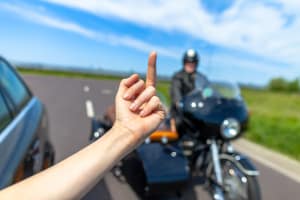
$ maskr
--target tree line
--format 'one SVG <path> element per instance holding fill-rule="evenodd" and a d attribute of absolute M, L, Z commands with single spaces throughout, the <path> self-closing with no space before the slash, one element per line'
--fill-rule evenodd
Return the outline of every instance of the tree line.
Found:
<path fill-rule="evenodd" d="M 268 89 L 272 91 L 283 92 L 299 92 L 300 90 L 300 80 L 298 78 L 290 81 L 285 79 L 281 77 L 277 77 L 270 80 L 268 84 Z"/>

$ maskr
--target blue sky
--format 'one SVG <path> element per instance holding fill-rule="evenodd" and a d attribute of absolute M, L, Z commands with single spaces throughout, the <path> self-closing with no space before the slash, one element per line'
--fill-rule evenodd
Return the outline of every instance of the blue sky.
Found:
<path fill-rule="evenodd" d="M 241 0 L 174 0 L 170 1 L 156 0 L 145 0 L 141 1 L 127 0 L 87 0 L 83 1 L 61 0 L 23 1 L 11 0 L 13 1 L 0 2 L 0 54 L 12 61 L 45 63 L 63 66 L 77 66 L 91 68 L 98 68 L 143 73 L 145 72 L 148 53 L 152 50 L 158 51 L 158 73 L 162 75 L 170 75 L 182 68 L 181 63 L 182 53 L 189 48 L 195 48 L 201 55 L 199 70 L 204 73 L 211 79 L 225 80 L 264 85 L 270 78 L 282 76 L 288 79 L 299 77 L 300 71 L 300 59 L 298 55 L 300 51 L 300 13 L 300 2 L 296 0 L 251 1 Z"/>

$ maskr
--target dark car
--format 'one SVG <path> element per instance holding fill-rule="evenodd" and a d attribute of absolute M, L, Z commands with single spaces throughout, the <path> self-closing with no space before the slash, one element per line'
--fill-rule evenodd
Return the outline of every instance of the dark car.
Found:
<path fill-rule="evenodd" d="M 45 107 L 39 99 L 35 97 L 22 79 L 15 70 L 4 58 L 0 57 L 0 189 L 19 181 L 36 173 L 50 166 L 54 163 L 54 151 L 48 136 L 48 121 Z"/>

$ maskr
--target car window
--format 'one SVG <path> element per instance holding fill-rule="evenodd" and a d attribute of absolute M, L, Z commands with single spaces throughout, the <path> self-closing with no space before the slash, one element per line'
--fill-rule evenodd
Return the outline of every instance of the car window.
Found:
<path fill-rule="evenodd" d="M 21 80 L 20 79 L 10 67 L 4 61 L 0 60 L 0 84 L 1 88 L 5 94 L 6 95 L 8 95 L 10 100 L 12 101 L 14 106 L 16 106 L 16 110 L 19 111 L 27 102 L 30 98 L 30 94 L 28 90 Z"/>
<path fill-rule="evenodd" d="M 3 96 L 0 92 L 0 131 L 2 131 L 8 124 L 12 118 L 3 98 Z"/>

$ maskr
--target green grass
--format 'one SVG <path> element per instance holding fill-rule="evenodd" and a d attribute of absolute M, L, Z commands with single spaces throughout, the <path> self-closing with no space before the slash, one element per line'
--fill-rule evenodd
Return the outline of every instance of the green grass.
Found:
<path fill-rule="evenodd" d="M 296 159 L 300 161 L 300 95 L 296 94 L 278 93 L 266 91 L 262 91 L 243 89 L 242 92 L 251 113 L 249 129 L 245 135 L 247 139 L 271 148 Z"/>
<path fill-rule="evenodd" d="M 50 70 L 36 69 L 18 68 L 16 70 L 22 74 L 33 74 L 49 76 L 55 76 L 73 78 L 87 78 L 91 79 L 110 80 L 119 80 L 122 78 L 121 76 L 113 75 L 94 74 L 90 73 L 85 73 L 66 71 Z"/>
<path fill-rule="evenodd" d="M 169 89 L 169 84 L 170 86 L 169 82 L 163 81 L 158 81 L 157 88 L 157 90 L 161 93 L 162 93 L 165 98 L 163 101 L 165 101 L 168 106 L 170 105 Z"/>
<path fill-rule="evenodd" d="M 258 143 L 287 155 L 295 159 L 300 160 L 300 94 L 281 93 L 269 92 L 271 91 L 258 90 L 242 89 L 242 94 L 251 113 L 249 128 L 245 136 L 248 139 L 254 142 Z M 119 80 L 123 77 L 117 76 L 86 74 L 82 74 L 74 72 L 63 72 L 51 70 L 50 71 L 30 69 L 17 69 L 23 74 L 30 74 L 49 75 L 76 78 L 108 79 L 111 80 Z M 169 82 L 165 81 L 158 81 L 157 87 L 158 91 L 166 97 L 165 101 L 169 104 L 170 103 L 169 92 Z"/>

